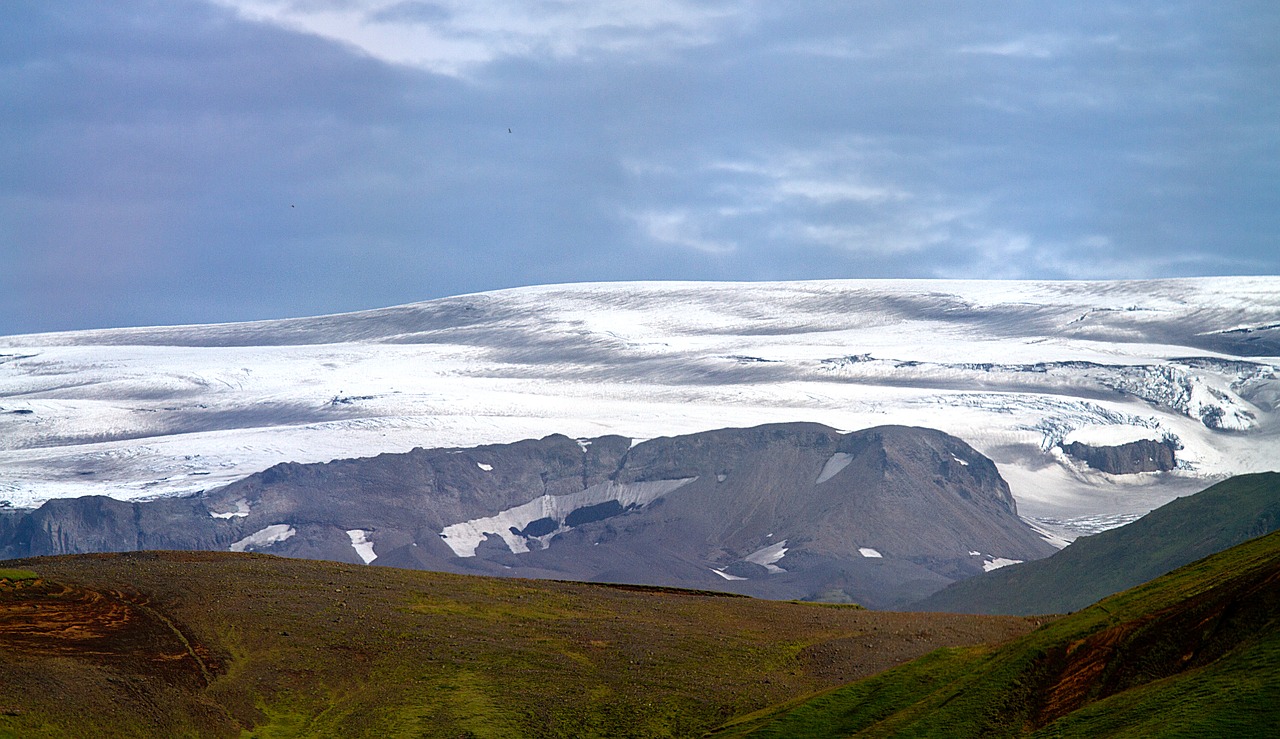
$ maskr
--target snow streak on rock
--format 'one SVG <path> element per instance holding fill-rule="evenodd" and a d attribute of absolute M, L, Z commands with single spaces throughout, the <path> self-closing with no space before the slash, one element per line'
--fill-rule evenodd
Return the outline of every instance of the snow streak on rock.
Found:
<path fill-rule="evenodd" d="M 846 453 L 837 452 L 826 462 L 823 469 L 816 480 L 814 484 L 820 484 L 829 480 L 845 468 L 852 460 L 852 456 Z"/>
<path fill-rule="evenodd" d="M 983 562 L 983 570 L 989 572 L 1009 565 L 1022 563 L 1022 560 L 994 557 Z"/>
<path fill-rule="evenodd" d="M 366 531 L 359 529 L 353 529 L 345 532 L 350 539 L 353 548 L 364 563 L 369 564 L 377 558 L 373 543 L 368 537 L 371 532 Z"/>
<path fill-rule="evenodd" d="M 771 573 L 776 574 L 786 571 L 775 563 L 783 558 L 788 550 L 786 539 L 778 542 L 762 548 L 746 556 L 745 561 L 762 566 Z"/>
<path fill-rule="evenodd" d="M 229 550 L 235 552 L 243 552 L 268 547 L 276 543 L 284 541 L 295 535 L 298 531 L 287 524 L 275 524 L 266 527 L 230 545 Z"/>
<path fill-rule="evenodd" d="M 492 516 L 475 519 L 446 526 L 439 535 L 458 557 L 474 557 L 476 548 L 490 535 L 500 538 L 512 552 L 518 554 L 530 551 L 530 542 L 544 549 L 553 537 L 573 527 L 573 512 L 612 502 L 617 504 L 619 512 L 641 507 L 697 478 L 621 484 L 610 481 L 594 485 L 578 493 L 557 496 L 543 495 L 525 504 L 508 509 Z M 530 524 L 546 521 L 545 529 L 529 530 Z"/>

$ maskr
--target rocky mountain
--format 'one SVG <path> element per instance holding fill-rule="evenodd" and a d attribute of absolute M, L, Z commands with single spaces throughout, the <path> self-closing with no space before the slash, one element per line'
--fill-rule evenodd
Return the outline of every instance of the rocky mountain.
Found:
<path fill-rule="evenodd" d="M 978 613 L 1035 614 L 1071 612 L 1109 595 L 1150 580 L 1176 568 L 1280 528 L 1280 472 L 1234 477 L 1193 495 L 1180 498 L 1127 525 L 1079 539 L 1051 557 L 1006 567 L 954 584 L 910 607 L 921 610 Z"/>
<path fill-rule="evenodd" d="M 1010 562 L 1042 558 L 1056 550 L 1018 516 L 1015 500 L 992 462 L 957 438 L 929 429 L 889 426 L 844 434 L 818 424 L 779 424 L 654 439 L 636 444 L 618 435 L 576 440 L 560 435 L 510 444 L 414 451 L 318 464 L 284 463 L 202 495 L 131 503 L 98 497 L 50 501 L 34 511 L 8 513 L 0 557 L 144 549 L 198 549 L 247 551 L 444 571 L 692 587 L 780 598 L 837 600 L 883 608 L 917 599 L 954 581 Z"/>
<path fill-rule="evenodd" d="M 97 494 L 129 501 L 212 490 L 283 462 L 312 463 L 427 447 L 473 447 L 563 433 L 576 439 L 616 435 L 638 439 L 802 420 L 849 431 L 887 424 L 932 427 L 961 438 L 998 464 L 1023 514 L 1068 538 L 1127 520 L 1232 474 L 1271 470 L 1280 452 L 1280 277 L 1241 277 L 1117 282 L 854 280 L 765 283 L 623 283 L 538 286 L 456 297 L 350 314 L 220 325 L 136 328 L 0 337 L 0 505 L 32 509 L 47 500 Z M 1166 444 L 1175 456 L 1145 443 L 1135 457 L 1125 445 L 1140 441 Z"/>

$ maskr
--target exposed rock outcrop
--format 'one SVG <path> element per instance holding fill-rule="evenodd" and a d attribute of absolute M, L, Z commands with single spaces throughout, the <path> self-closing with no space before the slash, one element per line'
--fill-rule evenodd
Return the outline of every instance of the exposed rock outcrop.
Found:
<path fill-rule="evenodd" d="M 0 546 L 0 556 L 162 549 L 256 550 L 295 556 L 460 572 L 714 588 L 767 597 L 837 597 L 885 607 L 921 597 L 953 581 L 982 571 L 983 556 L 1030 561 L 1056 551 L 1019 518 L 1009 489 L 992 462 L 958 439 L 930 429 L 891 426 L 844 434 L 816 424 L 781 424 L 655 439 L 636 445 L 617 435 L 581 441 L 562 436 L 464 449 L 435 449 L 318 464 L 282 464 L 199 497 L 127 503 L 100 497 L 53 501 L 16 519 Z"/>
<path fill-rule="evenodd" d="M 1063 445 L 1063 451 L 1073 458 L 1084 462 L 1095 469 L 1112 474 L 1130 474 L 1144 472 L 1169 471 L 1176 467 L 1176 445 L 1172 441 L 1139 440 L 1116 446 L 1092 446 L 1077 442 Z"/>

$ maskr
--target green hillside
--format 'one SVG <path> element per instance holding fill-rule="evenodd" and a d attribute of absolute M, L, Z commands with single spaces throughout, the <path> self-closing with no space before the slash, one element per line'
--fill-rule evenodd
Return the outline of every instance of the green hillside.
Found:
<path fill-rule="evenodd" d="M 990 737 L 1143 737 L 1272 736 L 1280 722 L 1280 532 L 1274 532 L 1197 562 L 1049 624 L 1003 647 L 941 650 L 879 676 L 735 721 L 714 734 L 720 737 L 880 737 L 905 736 Z"/>
<path fill-rule="evenodd" d="M 1280 528 L 1280 472 L 1237 476 L 1194 495 L 1179 498 L 1128 525 L 1079 539 L 1049 558 L 1001 568 L 954 584 L 910 607 L 921 610 L 975 613 L 1034 614 L 1073 612 L 1106 596 L 1150 580 L 1183 565 Z"/>
<path fill-rule="evenodd" d="M 45 558 L 2 563 L 24 571 L 22 578 L 0 579 L 0 737 L 317 736 L 567 737 L 696 736 L 732 717 L 883 671 L 940 647 L 1008 640 L 1033 628 L 1028 618 L 880 613 L 852 607 L 769 601 L 670 589 L 473 577 L 231 553 L 149 552 Z"/>

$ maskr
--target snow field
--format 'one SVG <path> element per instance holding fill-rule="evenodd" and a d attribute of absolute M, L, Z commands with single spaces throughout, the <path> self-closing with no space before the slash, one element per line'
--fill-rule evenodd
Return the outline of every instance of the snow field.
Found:
<path fill-rule="evenodd" d="M 773 422 L 814 421 L 847 431 L 887 423 L 933 427 L 954 434 L 995 460 L 1025 516 L 1046 521 L 1046 533 L 1074 536 L 1073 522 L 1135 515 L 1229 474 L 1272 469 L 1280 455 L 1280 426 L 1270 405 L 1249 400 L 1280 397 L 1276 358 L 1235 358 L 1180 343 L 1232 329 L 1280 323 L 1280 279 L 1214 278 L 1150 282 L 1078 283 L 891 280 L 772 283 L 628 283 L 530 287 L 340 316 L 220 326 L 111 330 L 0 338 L 0 500 L 31 507 L 51 498 L 98 494 L 134 500 L 211 489 L 283 461 L 312 462 L 429 447 L 462 447 L 563 433 L 583 440 L 611 432 L 638 439 Z M 1167 436 L 1181 443 L 1176 472 L 1119 478 L 1081 468 L 1056 447 L 1075 439 L 1096 445 Z M 439 308 L 471 310 L 466 322 L 436 317 Z M 844 468 L 836 454 L 818 476 L 823 483 Z M 457 532 L 463 550 L 474 537 L 503 531 Z M 1198 326 L 1181 336 L 1169 332 L 1182 324 Z"/>

